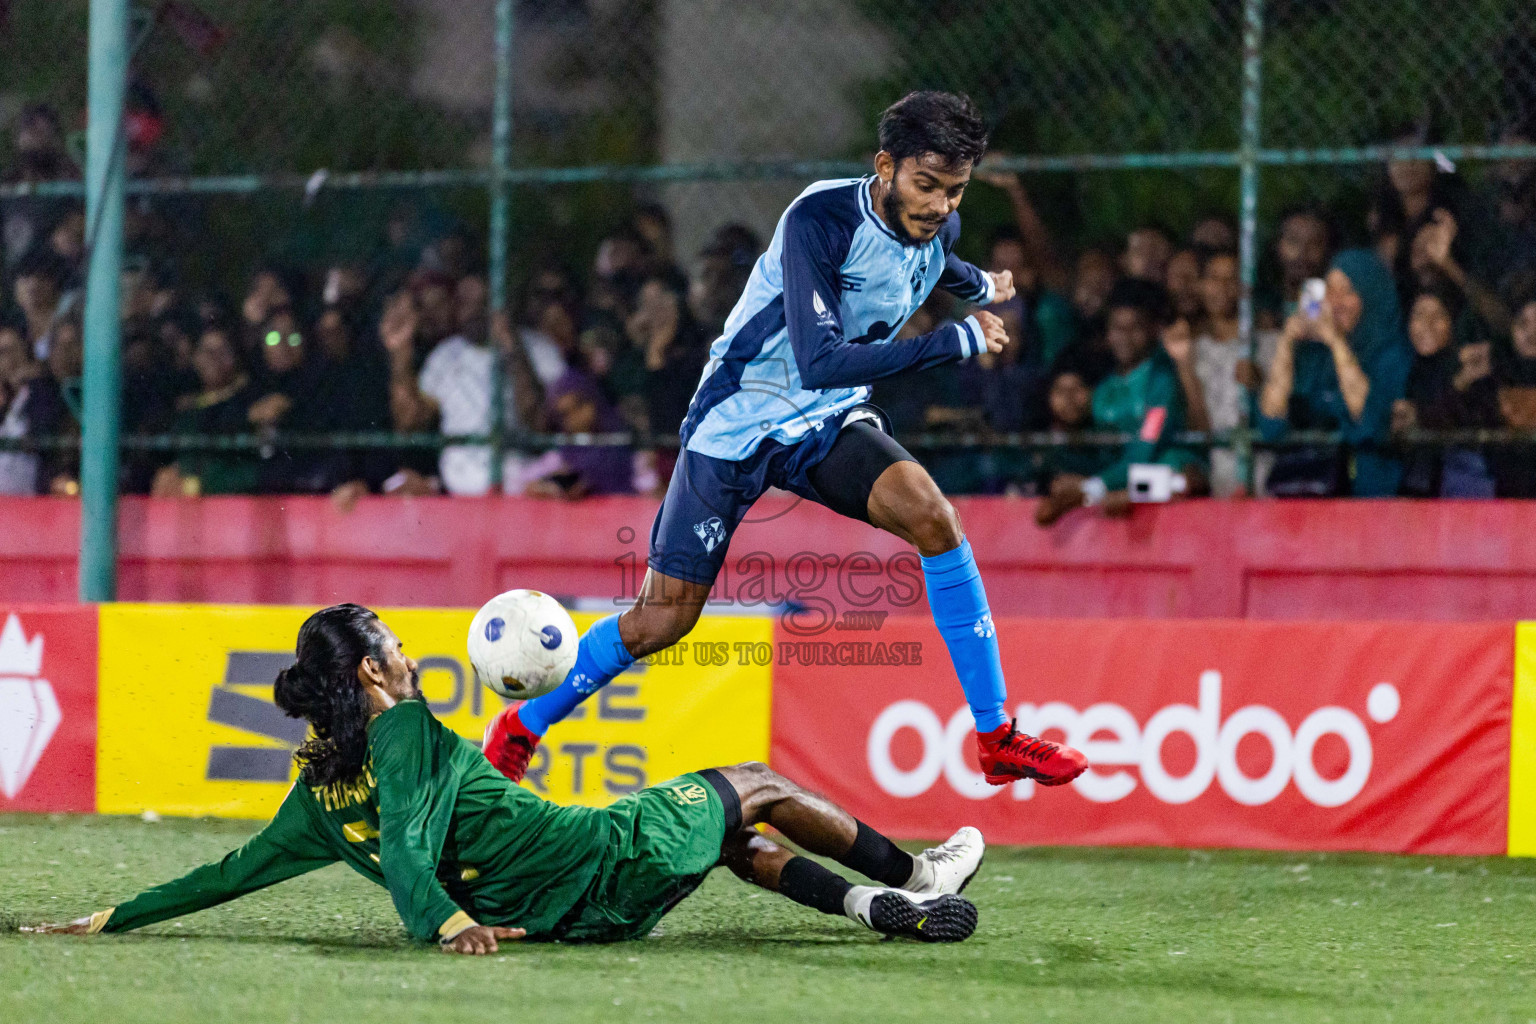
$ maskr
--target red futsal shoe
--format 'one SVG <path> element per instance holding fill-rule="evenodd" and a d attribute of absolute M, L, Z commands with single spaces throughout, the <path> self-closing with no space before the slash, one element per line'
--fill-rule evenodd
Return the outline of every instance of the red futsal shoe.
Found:
<path fill-rule="evenodd" d="M 524 727 L 516 713 L 517 707 L 509 706 L 501 711 L 488 725 L 483 736 L 482 752 L 495 768 L 513 782 L 520 782 L 525 775 L 535 748 L 542 738 Z"/>
<path fill-rule="evenodd" d="M 978 758 L 987 782 L 996 785 L 1004 785 L 1019 779 L 1031 779 L 1043 786 L 1057 786 L 1069 783 L 1088 768 L 1087 758 L 1080 752 L 1067 746 L 1018 732 L 1015 720 L 990 732 L 977 734 Z"/>

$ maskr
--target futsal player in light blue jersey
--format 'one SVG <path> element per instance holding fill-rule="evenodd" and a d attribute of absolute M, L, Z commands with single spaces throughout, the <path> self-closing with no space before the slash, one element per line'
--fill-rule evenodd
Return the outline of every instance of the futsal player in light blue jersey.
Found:
<path fill-rule="evenodd" d="M 521 778 L 543 733 L 636 659 L 663 650 L 688 635 L 700 614 L 739 522 L 769 487 L 783 488 L 912 543 L 921 557 L 929 603 L 976 722 L 979 761 L 987 780 L 996 785 L 1029 778 L 1048 786 L 1068 783 L 1088 766 L 1080 751 L 1018 732 L 1010 720 L 994 625 L 979 572 L 955 511 L 926 471 L 890 434 L 885 418 L 868 400 L 873 381 L 1002 349 L 1009 342 L 1000 319 L 984 310 L 920 336 L 894 340 L 901 327 L 937 287 L 981 307 L 1014 296 L 1011 272 L 985 273 L 952 253 L 960 228 L 957 206 L 988 141 L 985 125 L 969 98 L 941 92 L 915 92 L 882 114 L 873 176 L 817 182 L 805 190 L 786 211 L 712 352 L 681 429 L 682 451 L 651 533 L 646 579 L 632 608 L 600 620 L 582 637 L 576 666 L 556 691 L 503 712 L 486 731 L 484 752 L 507 776 Z"/>

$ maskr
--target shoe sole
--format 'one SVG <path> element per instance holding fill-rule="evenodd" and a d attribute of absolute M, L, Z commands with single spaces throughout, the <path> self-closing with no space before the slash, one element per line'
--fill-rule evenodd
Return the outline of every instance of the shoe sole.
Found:
<path fill-rule="evenodd" d="M 963 941 L 972 935 L 977 925 L 978 914 L 974 904 L 956 895 L 946 895 L 918 904 L 897 893 L 882 893 L 874 896 L 870 909 L 870 920 L 874 930 L 889 936 L 901 936 L 932 943 Z"/>
<path fill-rule="evenodd" d="M 994 786 L 1006 785 L 1012 782 L 1023 780 L 1031 780 L 1042 786 L 1051 787 L 1069 784 L 1077 778 L 1087 770 L 1087 766 L 1069 775 L 1047 778 L 1036 774 L 1024 772 L 1017 775 L 1007 774 L 984 774 L 985 781 Z"/>

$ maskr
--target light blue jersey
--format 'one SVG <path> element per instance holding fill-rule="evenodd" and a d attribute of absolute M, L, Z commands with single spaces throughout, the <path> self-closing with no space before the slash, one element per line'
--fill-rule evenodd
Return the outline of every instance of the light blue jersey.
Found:
<path fill-rule="evenodd" d="M 931 333 L 897 341 L 891 340 L 937 286 L 967 301 L 988 304 L 995 293 L 991 277 L 951 253 L 959 231 L 959 215 L 951 214 L 933 241 L 905 246 L 875 214 L 869 193 L 873 177 L 815 182 L 782 215 L 769 248 L 757 261 L 744 292 L 716 340 L 680 432 L 685 448 L 715 458 L 737 461 L 748 457 L 765 437 L 792 445 L 838 414 L 868 399 L 872 382 L 909 369 L 921 369 L 970 357 L 985 349 L 981 327 L 974 317 L 945 324 Z"/>

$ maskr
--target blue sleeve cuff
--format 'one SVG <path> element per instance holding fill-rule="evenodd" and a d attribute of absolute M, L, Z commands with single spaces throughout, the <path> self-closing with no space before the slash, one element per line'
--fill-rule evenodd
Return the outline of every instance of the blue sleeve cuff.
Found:
<path fill-rule="evenodd" d="M 961 352 L 961 359 L 967 359 L 986 350 L 984 335 L 978 319 L 973 315 L 967 317 L 956 325 L 958 329 Z"/>

